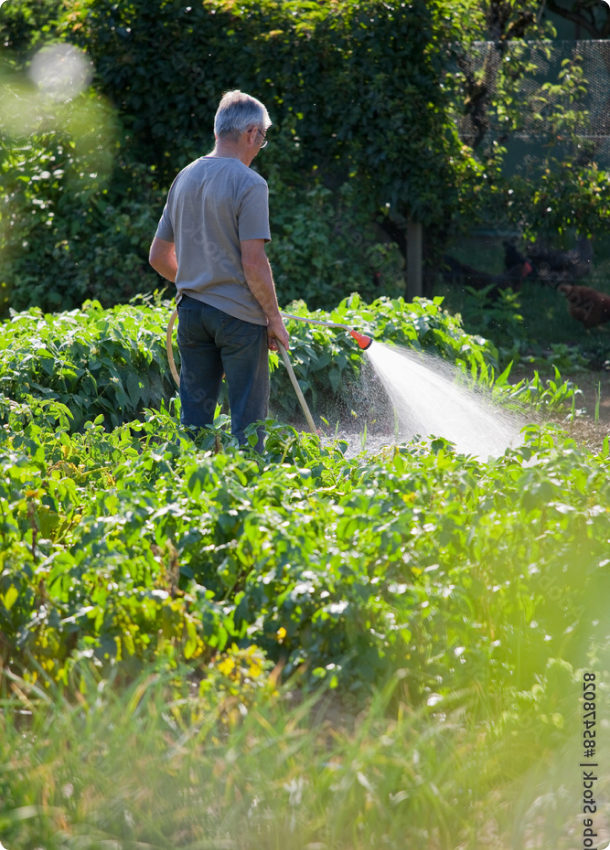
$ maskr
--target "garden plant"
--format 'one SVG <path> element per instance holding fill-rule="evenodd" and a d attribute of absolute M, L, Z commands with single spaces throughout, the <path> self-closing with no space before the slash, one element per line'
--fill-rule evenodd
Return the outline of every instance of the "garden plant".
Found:
<path fill-rule="evenodd" d="M 607 435 L 592 447 L 576 437 L 583 406 L 578 376 L 610 363 L 606 328 L 575 328 L 559 294 L 531 275 L 518 291 L 445 287 L 440 274 L 445 251 L 470 265 L 469 233 L 492 225 L 519 237 L 521 250 L 539 239 L 567 251 L 576 235 L 595 239 L 594 286 L 607 289 L 610 183 L 599 161 L 602 138 L 586 138 L 588 82 L 578 50 L 542 81 L 539 63 L 551 62 L 555 32 L 548 10 L 599 38 L 609 35 L 610 7 L 590 0 L 318 0 L 146 0 L 11 0 L 0 7 L 0 850 L 405 850 L 570 850 L 583 845 L 583 787 L 579 764 L 597 747 L 595 827 L 599 844 L 610 840 L 608 718 L 610 566 L 610 449 Z M 280 303 L 287 313 L 355 327 L 379 342 L 433 355 L 453 365 L 457 381 L 524 422 L 519 444 L 487 459 L 461 453 L 440 434 L 398 441 L 392 405 L 365 354 L 338 329 L 289 321 L 291 361 L 319 433 L 303 434 L 302 413 L 282 361 L 271 353 L 271 410 L 263 453 L 232 438 L 226 398 L 222 394 L 213 425 L 193 438 L 180 426 L 180 401 L 168 364 L 164 335 L 175 305 L 148 265 L 148 252 L 170 183 L 185 164 L 212 149 L 214 111 L 222 93 L 234 87 L 260 97 L 272 117 L 268 146 L 254 164 L 269 184 L 272 240 L 268 247 Z M 404 301 L 408 221 L 423 225 L 424 297 Z M 510 166 L 509 146 L 528 130 L 537 154 Z M 503 258 L 497 245 L 479 250 L 489 274 L 501 274 Z M 35 71 L 53 54 L 70 73 L 44 80 Z M 598 371 L 595 425 L 606 401 Z"/>
<path fill-rule="evenodd" d="M 582 669 L 598 671 L 600 698 L 605 694 L 609 529 L 608 441 L 597 456 L 580 447 L 556 426 L 539 422 L 526 428 L 523 445 L 487 462 L 459 454 L 443 438 L 414 442 L 348 457 L 345 442 L 300 434 L 289 422 L 296 409 L 281 363 L 274 372 L 274 391 L 282 421 L 270 420 L 264 455 L 235 446 L 223 416 L 194 443 L 182 431 L 162 340 L 171 304 L 157 300 L 104 310 L 94 303 L 67 314 L 16 313 L 2 328 L 8 354 L 3 357 L 0 604 L 3 760 L 0 833 L 7 847 L 125 847 L 272 846 L 283 836 L 290 847 L 395 846 L 418 840 L 437 847 L 484 847 L 489 829 L 505 836 L 555 830 L 558 848 L 566 838 L 564 818 L 539 802 L 540 784 L 551 794 L 578 742 L 573 733 Z M 574 389 L 560 381 L 509 383 L 495 371 L 497 352 L 486 340 L 469 337 L 437 302 L 362 302 L 355 296 L 324 317 L 364 326 L 386 340 L 440 351 L 495 388 L 496 400 L 510 406 L 524 394 L 534 408 L 569 411 Z M 295 324 L 293 358 L 306 393 L 354 403 L 363 355 L 329 329 Z"/>

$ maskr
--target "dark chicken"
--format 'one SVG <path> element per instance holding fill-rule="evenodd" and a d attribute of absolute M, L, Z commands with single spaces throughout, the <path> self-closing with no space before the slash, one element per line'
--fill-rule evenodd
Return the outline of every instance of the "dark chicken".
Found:
<path fill-rule="evenodd" d="M 576 249 L 568 251 L 557 250 L 549 248 L 538 242 L 528 246 L 526 250 L 527 258 L 533 268 L 533 276 L 544 283 L 551 283 L 556 280 L 562 283 L 569 283 L 574 280 L 581 279 L 590 273 L 593 259 L 593 244 L 591 239 L 579 236 Z M 521 256 L 512 243 L 505 242 L 507 269 L 510 255 L 513 262 L 515 254 Z"/>

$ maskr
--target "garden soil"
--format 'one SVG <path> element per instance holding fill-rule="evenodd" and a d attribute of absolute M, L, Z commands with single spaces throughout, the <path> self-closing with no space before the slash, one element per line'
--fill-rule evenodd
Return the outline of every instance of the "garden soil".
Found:
<path fill-rule="evenodd" d="M 557 420 L 576 441 L 584 445 L 593 452 L 600 452 L 605 438 L 610 434 L 610 371 L 603 370 L 592 372 L 581 372 L 567 377 L 579 387 L 584 395 L 578 397 L 577 408 L 585 411 L 582 415 L 578 416 L 573 423 L 566 423 L 565 419 Z M 596 408 L 599 393 L 599 410 L 596 418 Z"/>
<path fill-rule="evenodd" d="M 571 412 L 557 415 L 548 420 L 560 426 L 578 443 L 596 454 L 602 449 L 604 438 L 610 434 L 610 370 L 601 370 L 588 372 L 579 372 L 569 375 L 562 375 L 562 379 L 572 381 L 582 392 L 576 396 L 576 409 L 578 413 L 574 421 L 570 422 Z M 384 428 L 380 420 L 381 427 L 369 427 L 367 434 L 360 430 L 343 428 L 336 433 L 336 438 L 342 439 L 348 442 L 347 457 L 353 457 L 365 451 L 374 454 L 382 450 L 386 446 L 393 446 L 395 442 L 394 434 L 388 427 Z M 523 377 L 533 378 L 533 373 L 525 373 L 513 376 L 514 384 Z M 335 434 L 329 433 L 327 438 L 330 443 L 335 438 Z M 596 416 L 598 393 L 599 395 L 599 409 Z M 390 425 L 386 417 L 384 425 Z M 541 376 L 543 381 L 548 376 Z"/>

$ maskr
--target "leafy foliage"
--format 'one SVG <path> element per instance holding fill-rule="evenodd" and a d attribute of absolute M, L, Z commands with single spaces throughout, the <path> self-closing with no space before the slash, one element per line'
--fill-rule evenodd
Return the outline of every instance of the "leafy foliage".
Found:
<path fill-rule="evenodd" d="M 367 301 L 372 301 L 383 292 L 385 296 L 400 296 L 404 289 L 404 261 L 394 243 L 379 241 L 379 235 L 371 225 L 371 215 L 357 206 L 352 183 L 347 183 L 335 194 L 318 182 L 307 192 L 283 185 L 277 171 L 273 170 L 269 179 L 273 232 L 273 240 L 266 249 L 272 265 L 278 297 L 283 304 L 300 298 L 312 309 L 333 307 L 351 293 L 356 291 Z"/>
<path fill-rule="evenodd" d="M 90 423 L 83 434 L 68 436 L 67 409 L 50 402 L 31 407 L 32 421 L 15 431 L 24 408 L 11 412 L 3 452 L 1 617 L 7 660 L 31 657 L 52 677 L 65 681 L 77 658 L 95 657 L 101 670 L 120 663 L 133 672 L 144 662 L 189 661 L 199 668 L 233 642 L 244 647 L 255 643 L 290 673 L 306 661 L 313 677 L 328 675 L 354 687 L 379 680 L 407 658 L 418 673 L 414 689 L 438 687 L 464 660 L 503 679 L 505 668 L 526 688 L 548 656 L 547 637 L 572 631 L 575 648 L 586 624 L 580 617 L 596 583 L 604 580 L 608 504 L 607 457 L 586 458 L 574 446 L 534 430 L 527 447 L 486 466 L 452 453 L 442 441 L 392 452 L 379 458 L 346 460 L 338 447 L 325 449 L 284 427 L 272 426 L 262 461 L 228 448 L 219 454 L 196 451 L 166 414 L 149 414 L 145 423 L 130 423 L 106 435 L 100 423 Z M 527 627 L 527 633 L 516 650 L 512 632 Z M 586 564 L 592 578 L 582 583 L 582 564 Z M 502 515 L 502 535 L 498 538 L 497 511 Z M 522 466 L 535 453 L 535 465 Z"/>
<path fill-rule="evenodd" d="M 338 847 L 354 847 L 354 821 L 363 842 L 399 848 L 408 840 L 477 848 L 493 801 L 506 798 L 500 830 L 514 840 L 515 811 L 532 806 L 532 822 L 541 830 L 540 777 L 537 773 L 535 804 L 506 781 L 543 765 L 551 772 L 554 753 L 566 744 L 579 706 L 573 698 L 578 668 L 600 669 L 598 652 L 607 651 L 609 468 L 608 439 L 599 455 L 587 453 L 554 427 L 527 426 L 523 445 L 486 464 L 458 453 L 440 437 L 347 458 L 345 441 L 327 442 L 270 419 L 264 454 L 238 448 L 224 430 L 226 416 L 192 442 L 163 405 L 132 418 L 117 386 L 105 429 L 102 415 L 75 428 L 72 415 L 86 419 L 92 408 L 74 405 L 61 382 L 87 382 L 96 348 L 105 347 L 104 374 L 122 382 L 120 363 L 139 379 L 161 366 L 161 333 L 170 305 L 159 303 L 60 315 L 18 314 L 2 330 L 19 354 L 7 369 L 0 404 L 0 756 L 9 769 L 0 773 L 0 830 L 16 847 L 44 841 L 49 850 L 65 845 L 64 837 L 185 847 L 202 838 L 259 847 L 262 838 L 300 850 L 322 840 Z M 560 383 L 508 386 L 508 369 L 495 380 L 492 349 L 468 336 L 432 302 L 362 304 L 356 296 L 340 305 L 333 318 L 417 347 L 434 348 L 465 364 L 504 395 L 539 395 L 546 406 L 569 399 L 575 388 Z M 294 340 L 293 358 L 318 381 L 344 355 L 341 385 L 357 369 L 339 333 L 307 326 Z M 284 709 L 298 682 L 304 692 L 335 694 L 330 708 L 341 718 L 332 731 L 317 720 L 315 698 Z M 18 359 L 30 373 L 30 394 L 19 393 Z M 330 347 L 333 353 L 325 369 L 317 366 Z"/>
<path fill-rule="evenodd" d="M 55 315 L 43 313 L 38 307 L 14 316 L 2 325 L 0 351 L 4 352 L 0 366 L 0 392 L 15 402 L 55 401 L 70 408 L 69 431 L 82 431 L 84 423 L 101 415 L 108 429 L 142 416 L 145 408 L 168 408 L 178 402 L 166 354 L 165 337 L 173 306 L 156 295 L 105 311 L 97 301 L 86 301 L 82 309 Z M 559 381 L 556 389 L 526 390 L 524 381 L 507 391 L 497 378 L 500 362 L 495 346 L 481 337 L 464 334 L 459 319 L 441 311 L 440 298 L 408 304 L 402 299 L 380 299 L 367 306 L 356 293 L 340 303 L 333 312 L 309 311 L 301 301 L 288 306 L 287 312 L 300 317 L 334 322 L 365 331 L 374 338 L 421 350 L 429 350 L 453 362 L 494 389 L 498 400 L 510 404 L 521 399 L 544 410 L 557 409 L 572 397 L 569 389 Z M 318 418 L 344 423 L 373 404 L 372 417 L 380 419 L 389 402 L 379 388 L 369 386 L 371 374 L 362 354 L 345 331 L 287 319 L 291 337 L 291 359 L 303 392 Z M 302 413 L 286 370 L 272 354 L 271 397 L 273 410 L 292 423 L 300 422 Z M 174 355 L 179 365 L 179 352 L 174 339 Z M 506 366 L 506 351 L 500 365 Z"/>
<path fill-rule="evenodd" d="M 150 178 L 140 166 L 125 166 L 116 175 L 119 126 L 110 103 L 94 91 L 58 95 L 34 83 L 20 66 L 24 63 L 10 54 L 0 78 L 0 107 L 3 119 L 3 143 L 0 159 L 1 208 L 0 213 L 0 241 L 4 258 L 0 287 L 0 311 L 4 313 L 7 302 L 20 309 L 36 305 L 46 310 L 66 309 L 95 296 L 108 304 L 131 297 L 136 291 L 149 290 L 153 279 L 143 254 L 150 241 L 149 232 L 155 225 L 154 198 L 160 203 L 150 185 Z"/>
<path fill-rule="evenodd" d="M 0 343 L 3 354 L 0 370 L 0 388 L 5 395 L 18 402 L 30 399 L 53 400 L 69 407 L 71 429 L 81 429 L 86 420 L 102 415 L 110 427 L 133 417 L 146 406 L 157 407 L 174 393 L 173 380 L 169 374 L 164 342 L 165 328 L 170 317 L 167 305 L 145 305 L 103 311 L 99 302 L 87 301 L 82 309 L 58 315 L 45 314 L 38 308 L 33 308 L 29 313 L 17 314 L 4 325 Z"/>
<path fill-rule="evenodd" d="M 322 446 L 317 436 L 301 437 L 289 426 L 271 422 L 264 456 L 239 450 L 222 431 L 205 433 L 194 446 L 162 403 L 160 411 L 142 410 L 164 394 L 163 326 L 169 307 L 160 304 L 103 311 L 91 303 L 87 322 L 77 312 L 54 318 L 33 310 L 4 325 L 2 432 L 0 620 L 4 659 L 66 683 L 79 659 L 93 658 L 103 672 L 116 665 L 132 676 L 142 665 L 188 663 L 200 670 L 232 643 L 243 649 L 255 644 L 288 674 L 306 664 L 312 681 L 320 678 L 358 689 L 383 679 L 407 658 L 418 673 L 413 688 L 422 695 L 455 674 L 457 657 L 503 677 L 506 669 L 526 687 L 550 652 L 545 636 L 572 630 L 576 642 L 582 627 L 579 610 L 602 568 L 608 509 L 607 454 L 593 459 L 553 434 L 532 427 L 525 447 L 487 465 L 456 454 L 442 439 L 385 451 L 378 457 L 345 459 L 345 444 Z M 378 302 L 367 307 L 355 295 L 330 317 L 419 348 L 434 348 L 494 381 L 487 348 L 463 334 L 456 321 L 442 314 L 437 303 Z M 328 384 L 338 396 L 358 374 L 360 356 L 336 331 L 307 325 L 295 339 L 293 358 L 305 390 Z M 574 389 L 558 382 L 545 391 L 540 382 L 509 389 L 505 372 L 496 383 L 507 397 L 537 396 L 544 406 L 569 400 Z M 526 651 L 518 663 L 510 634 L 527 626 Z M 561 606 L 536 591 L 540 582 L 557 584 Z M 590 563 L 591 579 L 582 583 L 580 568 Z M 493 517 L 503 515 L 501 535 Z"/>
<path fill-rule="evenodd" d="M 3 47 L 9 51 L 11 56 L 20 64 L 24 63 L 34 49 L 54 34 L 65 5 L 61 0 L 39 0 L 35 4 L 22 0 L 12 0 L 11 4 L 6 6 L 2 11 L 2 19 Z M 7 54 L 5 51 L 3 57 L 6 61 Z"/>
<path fill-rule="evenodd" d="M 70 407 L 72 429 L 81 429 L 84 422 L 101 414 L 109 427 L 131 420 L 145 408 L 169 405 L 176 392 L 169 370 L 165 345 L 166 328 L 173 308 L 170 303 L 151 298 L 105 311 L 98 302 L 86 302 L 81 309 L 58 315 L 45 314 L 38 308 L 16 315 L 2 326 L 0 349 L 5 352 L 0 365 L 0 391 L 15 401 L 26 401 L 31 397 L 57 401 Z M 375 336 L 418 348 L 432 348 L 452 360 L 458 360 L 470 369 L 473 364 L 495 363 L 495 348 L 481 338 L 472 338 L 462 332 L 459 321 L 441 312 L 439 302 L 406 303 L 401 299 L 381 299 L 366 306 L 356 294 L 340 303 L 335 311 L 309 313 L 303 303 L 291 305 L 288 311 L 305 317 L 342 323 L 349 327 L 364 328 Z M 304 392 L 321 413 L 338 408 L 341 417 L 358 403 L 362 354 L 344 331 L 290 321 L 293 366 Z M 291 416 L 299 414 L 298 402 L 283 366 L 273 371 L 271 395 L 275 408 Z M 175 357 L 180 358 L 174 342 Z"/>
<path fill-rule="evenodd" d="M 290 172 L 305 175 L 315 166 L 346 179 L 350 171 L 366 182 L 365 196 L 385 201 L 424 217 L 444 203 L 442 190 L 447 191 L 448 150 L 452 151 L 452 131 L 443 114 L 446 96 L 437 84 L 441 66 L 439 36 L 449 27 L 436 2 L 404 4 L 364 0 L 360 3 L 252 2 L 236 3 L 214 0 L 192 7 L 156 0 L 143 15 L 138 7 L 101 0 L 91 0 L 71 24 L 73 37 L 93 56 L 103 91 L 119 104 L 136 160 L 158 167 L 166 180 L 200 153 L 201 147 L 212 142 L 213 116 L 222 92 L 231 88 L 253 89 L 270 108 L 276 129 L 277 156 L 287 181 Z M 179 106 L 159 121 L 159 101 Z M 153 92 L 148 84 L 151 73 L 157 81 Z M 430 171 L 430 162 L 437 157 L 436 170 Z"/>
<path fill-rule="evenodd" d="M 110 174 L 99 173 L 100 160 L 93 167 L 87 156 L 77 154 L 68 140 L 53 136 L 13 152 L 4 165 L 5 211 L 4 248 L 7 261 L 3 287 L 6 301 L 18 310 L 36 306 L 46 311 L 68 309 L 94 298 L 106 306 L 130 299 L 136 293 L 150 293 L 156 281 L 146 260 L 151 234 L 156 226 L 154 207 L 150 204 L 152 190 L 146 198 L 147 175 L 133 171 L 132 177 L 139 180 L 140 198 L 135 199 L 131 191 L 118 208 L 111 204 L 106 186 Z M 49 285 L 50 274 L 54 283 Z"/>

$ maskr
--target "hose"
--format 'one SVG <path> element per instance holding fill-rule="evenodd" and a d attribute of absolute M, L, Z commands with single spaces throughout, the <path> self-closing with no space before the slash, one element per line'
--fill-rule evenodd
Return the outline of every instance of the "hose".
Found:
<path fill-rule="evenodd" d="M 277 341 L 278 347 L 294 388 L 295 392 L 300 403 L 304 414 L 312 434 L 317 434 L 317 430 L 311 414 L 297 379 L 286 349 L 278 339 Z"/>
<path fill-rule="evenodd" d="M 314 324 L 329 327 L 339 328 L 345 330 L 354 338 L 361 349 L 366 351 L 372 345 L 373 339 L 354 330 L 345 325 L 338 323 L 329 322 L 296 316 L 289 314 L 281 313 L 281 317 L 292 319 L 310 324 Z"/>
<path fill-rule="evenodd" d="M 349 332 L 352 330 L 347 326 L 342 324 L 330 322 L 325 322 L 320 320 L 316 320 L 284 313 L 280 313 L 282 317 L 310 324 L 314 324 L 329 327 L 333 327 L 342 329 Z"/>
<path fill-rule="evenodd" d="M 180 377 L 177 371 L 173 354 L 172 337 L 173 331 L 178 314 L 177 307 L 171 316 L 166 335 L 166 347 L 170 369 L 170 370 L 179 389 L 180 383 Z"/>

